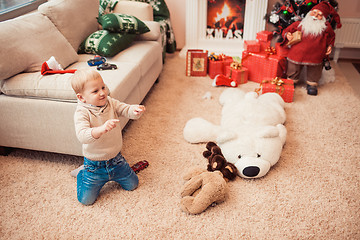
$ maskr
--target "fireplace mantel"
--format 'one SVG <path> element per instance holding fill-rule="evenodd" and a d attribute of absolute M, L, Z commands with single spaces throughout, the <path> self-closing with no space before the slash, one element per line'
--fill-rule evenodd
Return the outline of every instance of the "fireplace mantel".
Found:
<path fill-rule="evenodd" d="M 206 39 L 206 32 L 207 6 L 207 0 L 186 0 L 186 39 L 185 47 L 181 50 L 180 55 L 184 57 L 188 49 L 205 49 L 210 52 L 221 53 L 231 56 L 241 56 L 243 49 L 243 40 L 248 40 L 255 39 L 256 33 L 265 29 L 266 22 L 264 18 L 267 10 L 268 0 L 246 0 L 243 39 Z"/>

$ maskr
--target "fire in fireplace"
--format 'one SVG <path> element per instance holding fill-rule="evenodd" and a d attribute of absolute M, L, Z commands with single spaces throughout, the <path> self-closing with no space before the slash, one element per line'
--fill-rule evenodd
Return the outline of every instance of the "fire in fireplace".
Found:
<path fill-rule="evenodd" d="M 242 39 L 243 37 L 244 20 L 245 10 L 245 0 L 208 0 L 207 15 L 207 20 L 206 39 Z"/>

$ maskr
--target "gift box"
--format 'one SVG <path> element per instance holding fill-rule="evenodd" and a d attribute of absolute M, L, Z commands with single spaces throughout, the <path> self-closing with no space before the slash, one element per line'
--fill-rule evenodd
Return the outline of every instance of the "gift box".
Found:
<path fill-rule="evenodd" d="M 270 31 L 263 30 L 265 31 L 261 31 L 256 34 L 256 39 L 263 42 L 269 42 L 271 41 L 273 37 L 273 33 Z"/>
<path fill-rule="evenodd" d="M 186 62 L 186 76 L 205 76 L 207 75 L 208 55 L 208 51 L 204 50 L 196 49 L 190 49 L 187 51 Z"/>
<path fill-rule="evenodd" d="M 265 52 L 256 53 L 245 51 L 243 51 L 242 56 L 242 65 L 248 69 L 249 73 L 248 79 L 252 81 L 260 83 L 264 79 L 271 79 L 277 77 L 284 77 L 286 64 L 285 58 L 279 56 L 274 52 L 270 52 L 274 49 L 270 50 L 269 48 L 269 52 L 263 51 Z"/>
<path fill-rule="evenodd" d="M 293 33 L 292 32 L 293 39 L 286 44 L 289 46 L 293 45 L 300 42 L 301 42 L 302 37 L 302 33 L 301 31 L 297 31 Z"/>
<path fill-rule="evenodd" d="M 228 56 L 220 56 L 222 57 L 217 60 L 209 60 L 208 69 L 209 78 L 214 79 L 216 75 L 221 74 L 225 74 L 225 70 L 227 66 L 231 66 L 229 65 L 233 62 L 233 58 Z"/>
<path fill-rule="evenodd" d="M 279 78 L 275 78 L 270 80 L 263 80 L 260 85 L 259 89 L 255 90 L 258 92 L 262 89 L 262 94 L 269 92 L 273 92 L 277 93 L 282 97 L 284 101 L 288 103 L 293 102 L 294 90 L 294 84 L 292 80 Z"/>
<path fill-rule="evenodd" d="M 256 53 L 260 52 L 261 48 L 259 41 L 255 40 L 245 40 L 244 43 L 244 51 L 248 51 L 251 52 Z"/>
<path fill-rule="evenodd" d="M 260 52 L 262 52 L 271 47 L 271 43 L 270 41 L 264 42 L 266 41 L 259 41 L 260 47 Z"/>
<path fill-rule="evenodd" d="M 231 65 L 226 67 L 226 71 L 225 73 L 226 77 L 227 77 L 234 80 L 239 84 L 247 83 L 248 81 L 248 76 L 249 72 L 247 68 L 242 66 L 240 63 L 233 62 Z"/>

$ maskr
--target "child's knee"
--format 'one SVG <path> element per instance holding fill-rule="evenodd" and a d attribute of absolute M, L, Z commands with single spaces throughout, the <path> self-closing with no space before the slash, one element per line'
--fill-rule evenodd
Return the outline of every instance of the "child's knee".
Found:
<path fill-rule="evenodd" d="M 131 191 L 136 189 L 137 188 L 139 184 L 139 180 L 136 174 L 135 175 L 135 176 L 129 180 L 127 184 L 122 185 L 123 189 L 128 190 L 126 191 Z"/>
<path fill-rule="evenodd" d="M 88 206 L 93 205 L 95 203 L 96 199 L 82 198 L 78 196 L 78 201 L 82 204 Z"/>

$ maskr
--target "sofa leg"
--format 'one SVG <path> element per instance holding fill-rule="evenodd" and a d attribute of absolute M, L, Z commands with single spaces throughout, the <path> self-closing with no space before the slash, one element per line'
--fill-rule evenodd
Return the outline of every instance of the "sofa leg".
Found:
<path fill-rule="evenodd" d="M 0 156 L 6 156 L 11 152 L 11 148 L 7 147 L 0 146 Z"/>

